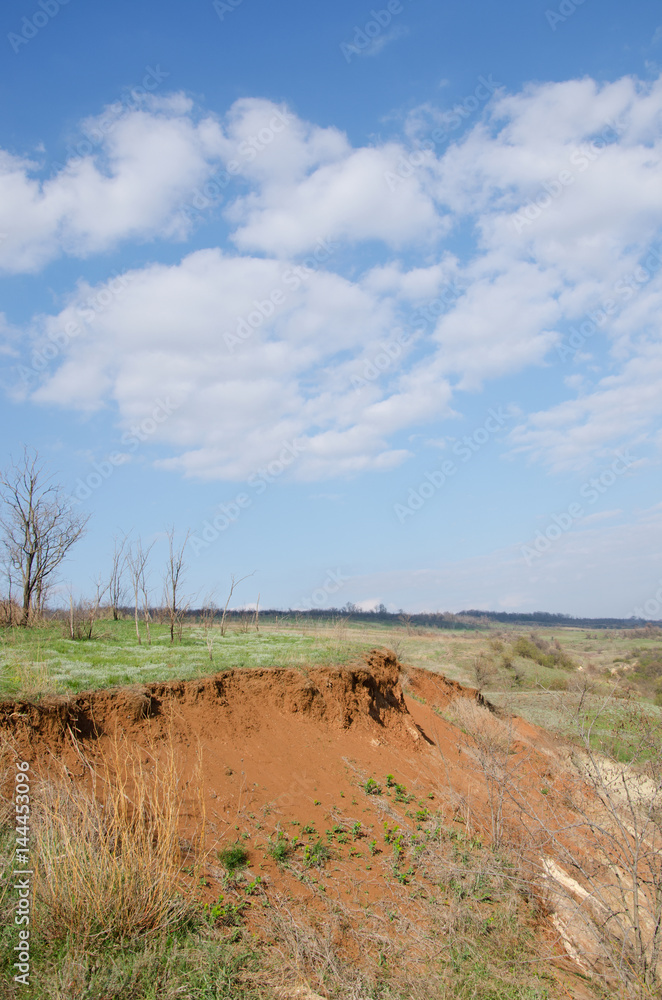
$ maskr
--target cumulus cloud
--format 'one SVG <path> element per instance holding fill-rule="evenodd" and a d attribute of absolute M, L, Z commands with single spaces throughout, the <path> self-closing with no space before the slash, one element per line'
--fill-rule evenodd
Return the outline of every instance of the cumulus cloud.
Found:
<path fill-rule="evenodd" d="M 236 102 L 223 117 L 199 113 L 184 96 L 150 102 L 122 116 L 94 154 L 69 163 L 47 181 L 36 180 L 36 165 L 6 152 L 0 156 L 0 261 L 8 270 L 35 269 L 62 252 L 86 256 L 125 240 L 184 237 L 192 224 L 180 210 L 189 189 L 220 169 L 240 186 L 227 186 L 224 211 L 230 227 L 230 249 L 211 248 L 186 254 L 179 263 L 134 270 L 113 293 L 81 282 L 59 314 L 34 318 L 34 351 L 49 347 L 52 359 L 31 396 L 36 402 L 88 409 L 114 405 L 123 429 L 148 414 L 159 394 L 169 393 L 182 402 L 155 435 L 173 450 L 166 466 L 196 477 L 242 478 L 294 437 L 305 443 L 296 473 L 311 478 L 393 467 L 409 454 L 394 442 L 398 432 L 432 425 L 452 415 L 462 392 L 476 392 L 488 381 L 545 365 L 556 392 L 519 423 L 512 436 L 513 448 L 557 470 L 582 468 L 620 445 L 656 443 L 662 370 L 660 347 L 662 184 L 662 79 L 646 83 L 627 77 L 604 85 L 589 79 L 526 86 L 517 94 L 494 93 L 462 136 L 439 152 L 420 129 L 431 113 L 415 109 L 405 131 L 415 147 L 394 139 L 357 149 L 340 130 L 304 121 L 283 105 L 251 97 Z M 584 358 L 592 367 L 590 383 L 571 367 Z"/>
<path fill-rule="evenodd" d="M 0 268 L 11 273 L 35 271 L 63 252 L 82 257 L 111 248 L 123 240 L 186 236 L 187 224 L 178 209 L 181 201 L 214 170 L 210 141 L 216 128 L 211 120 L 194 121 L 190 100 L 145 98 L 143 107 L 135 107 L 109 122 L 107 111 L 84 122 L 84 134 L 99 137 L 88 155 L 71 157 L 51 178 L 38 179 L 39 162 L 0 151 L 0 250 Z"/>
<path fill-rule="evenodd" d="M 33 401 L 91 410 L 111 401 L 118 409 L 125 434 L 149 417 L 157 401 L 177 401 L 170 416 L 159 425 L 153 439 L 166 442 L 180 452 L 163 465 L 198 478 L 243 479 L 276 456 L 287 442 L 298 441 L 297 475 L 304 478 L 389 468 L 406 458 L 406 450 L 389 448 L 388 435 L 413 421 L 443 416 L 448 410 L 449 391 L 438 381 L 433 392 L 421 394 L 397 365 L 364 394 L 351 381 L 352 368 L 378 354 L 389 340 L 397 306 L 394 299 L 378 295 L 329 271 L 252 257 L 235 257 L 214 249 L 195 252 L 175 266 L 157 265 L 127 274 L 123 285 L 99 313 L 86 307 L 90 289 L 82 285 L 59 315 L 41 318 L 41 343 L 66 344 L 64 355 L 32 393 Z M 76 331 L 69 344 L 66 338 L 67 329 Z"/>

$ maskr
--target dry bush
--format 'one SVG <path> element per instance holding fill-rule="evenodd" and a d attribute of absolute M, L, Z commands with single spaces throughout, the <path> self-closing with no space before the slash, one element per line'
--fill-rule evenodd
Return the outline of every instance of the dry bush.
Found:
<path fill-rule="evenodd" d="M 35 848 L 38 859 L 35 881 L 35 893 L 42 932 L 51 939 L 73 935 L 83 945 L 88 939 L 130 939 L 140 935 L 150 935 L 182 922 L 187 907 L 176 892 L 182 863 L 178 832 L 180 808 L 178 783 L 173 752 L 168 753 L 163 764 L 154 758 L 151 774 L 143 762 L 144 751 L 116 743 L 95 771 L 92 791 L 72 786 L 68 778 L 43 780 L 35 797 Z"/>
<path fill-rule="evenodd" d="M 414 944 L 411 939 L 405 943 L 400 927 L 376 916 L 362 921 L 338 901 L 319 901 L 323 914 L 295 909 L 283 897 L 275 897 L 272 902 L 267 925 L 270 937 L 275 941 L 270 963 L 276 996 L 284 997 L 297 996 L 304 1000 L 323 1000 L 317 990 L 324 991 L 324 995 L 350 1000 L 362 1000 L 374 996 L 390 997 L 394 1000 L 429 1000 L 433 997 L 445 1000 L 445 994 L 430 989 L 421 968 L 412 969 L 406 961 L 406 950 Z M 407 922 L 410 931 L 415 929 Z"/>
<path fill-rule="evenodd" d="M 545 902 L 566 950 L 583 969 L 623 997 L 662 997 L 662 751 L 657 730 L 643 713 L 628 717 L 628 764 L 594 750 L 595 732 L 603 713 L 614 710 L 611 697 L 598 709 L 577 709 L 575 746 L 564 761 L 559 753 L 553 766 L 563 785 L 562 799 L 536 804 L 520 766 L 529 755 L 515 754 L 510 726 L 465 699 L 453 702 L 451 715 L 467 736 L 462 748 L 485 783 L 492 825 L 492 846 L 505 844 L 519 851 L 513 876 Z M 504 805 L 508 800 L 515 809 L 513 814 L 522 824 L 520 832 L 504 823 Z"/>
<path fill-rule="evenodd" d="M 490 817 L 489 835 L 494 850 L 502 845 L 504 834 L 504 805 L 508 792 L 523 764 L 523 759 L 513 754 L 514 733 L 512 721 L 503 721 L 485 707 L 465 698 L 459 698 L 452 702 L 445 713 L 447 718 L 461 729 L 466 736 L 461 745 L 471 767 L 484 781 Z"/>
<path fill-rule="evenodd" d="M 633 996 L 659 996 L 662 992 L 662 765 L 659 746 L 655 760 L 647 759 L 635 768 L 594 752 L 588 734 L 581 753 L 574 756 L 578 774 L 569 796 L 576 819 L 571 839 L 563 830 L 553 833 L 554 858 L 542 861 L 550 897 L 571 942 L 579 943 L 589 965 L 608 981 L 616 981 Z"/>
<path fill-rule="evenodd" d="M 12 599 L 6 598 L 0 598 L 0 627 L 11 627 L 20 624 L 23 616 L 22 608 Z"/>
<path fill-rule="evenodd" d="M 473 671 L 477 689 L 480 691 L 484 690 L 496 678 L 496 669 L 494 663 L 491 658 L 483 654 L 480 654 L 474 658 L 473 665 Z"/>

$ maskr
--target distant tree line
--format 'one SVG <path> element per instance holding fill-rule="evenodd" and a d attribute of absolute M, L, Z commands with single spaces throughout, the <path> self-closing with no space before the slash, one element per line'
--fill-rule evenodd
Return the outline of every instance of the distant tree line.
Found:
<path fill-rule="evenodd" d="M 56 579 L 56 572 L 74 544 L 84 535 L 89 517 L 78 512 L 71 498 L 46 474 L 37 454 L 25 448 L 22 458 L 0 474 L 0 540 L 6 595 L 0 602 L 0 624 L 26 626 L 47 613 L 46 601 Z M 199 609 L 191 608 L 192 601 L 182 593 L 186 566 L 184 556 L 189 534 L 177 545 L 173 527 L 167 531 L 168 559 L 161 578 L 162 602 L 154 608 L 149 564 L 152 545 L 144 547 L 141 540 L 115 539 L 110 573 L 106 579 L 97 578 L 93 599 L 75 602 L 70 594 L 68 617 L 71 638 L 91 638 L 93 625 L 103 607 L 116 619 L 128 612 L 134 618 L 137 642 L 150 641 L 150 620 L 168 622 L 171 642 L 181 638 L 182 621 L 193 618 L 214 622 L 218 610 L 222 635 L 227 620 L 244 619 L 248 612 L 228 607 L 236 587 L 248 577 L 233 578 L 223 609 L 217 609 L 210 596 Z M 457 613 L 388 611 L 383 603 L 368 611 L 350 602 L 339 608 L 263 609 L 261 618 L 302 621 L 337 619 L 384 624 L 400 623 L 409 631 L 416 627 L 444 629 L 480 629 L 496 623 L 565 627 L 636 629 L 648 625 L 660 625 L 637 618 L 581 618 L 545 612 L 521 613 L 496 612 L 473 609 Z M 257 629 L 259 594 L 253 617 Z M 126 607 L 128 592 L 134 601 Z"/>
<path fill-rule="evenodd" d="M 458 612 L 459 617 L 467 616 L 475 620 L 488 620 L 498 622 L 518 624 L 534 624 L 556 626 L 581 627 L 596 629 L 617 629 L 640 628 L 645 624 L 662 625 L 662 620 L 653 621 L 632 616 L 628 618 L 598 618 L 576 617 L 566 614 L 537 611 L 530 613 L 511 613 L 476 610 Z"/>

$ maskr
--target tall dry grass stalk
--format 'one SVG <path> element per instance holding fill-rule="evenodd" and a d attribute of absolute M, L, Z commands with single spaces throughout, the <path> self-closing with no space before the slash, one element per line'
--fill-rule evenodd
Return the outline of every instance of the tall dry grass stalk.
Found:
<path fill-rule="evenodd" d="M 42 696 L 57 693 L 57 682 L 51 675 L 47 661 L 22 661 L 18 660 L 13 666 L 13 678 L 18 687 L 17 697 L 29 699 L 37 698 Z"/>
<path fill-rule="evenodd" d="M 38 859 L 35 881 L 35 893 L 44 933 L 52 938 L 75 936 L 80 944 L 92 938 L 125 940 L 140 935 L 151 935 L 182 922 L 188 907 L 177 891 L 182 863 L 179 835 L 180 790 L 172 746 L 159 758 L 117 739 L 91 768 L 92 786 L 89 790 L 73 786 L 69 778 L 45 780 L 38 789 L 35 846 Z"/>

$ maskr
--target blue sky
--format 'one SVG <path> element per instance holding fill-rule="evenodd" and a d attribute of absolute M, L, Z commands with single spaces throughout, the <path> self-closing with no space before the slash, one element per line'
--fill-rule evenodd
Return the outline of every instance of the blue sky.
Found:
<path fill-rule="evenodd" d="M 24 0 L 3 6 L 1 17 L 0 252 L 3 465 L 25 445 L 36 449 L 90 520 L 88 533 L 62 569 L 60 592 L 84 593 L 108 566 L 113 536 L 126 532 L 154 543 L 151 582 L 158 599 L 168 526 L 189 532 L 187 588 L 193 602 L 225 595 L 230 574 L 251 573 L 237 600 L 281 607 L 361 605 L 418 610 L 498 609 L 662 618 L 660 457 L 662 397 L 662 23 L 658 4 L 603 1 L 442 5 L 425 0 L 319 5 L 239 0 L 187 4 Z"/>

